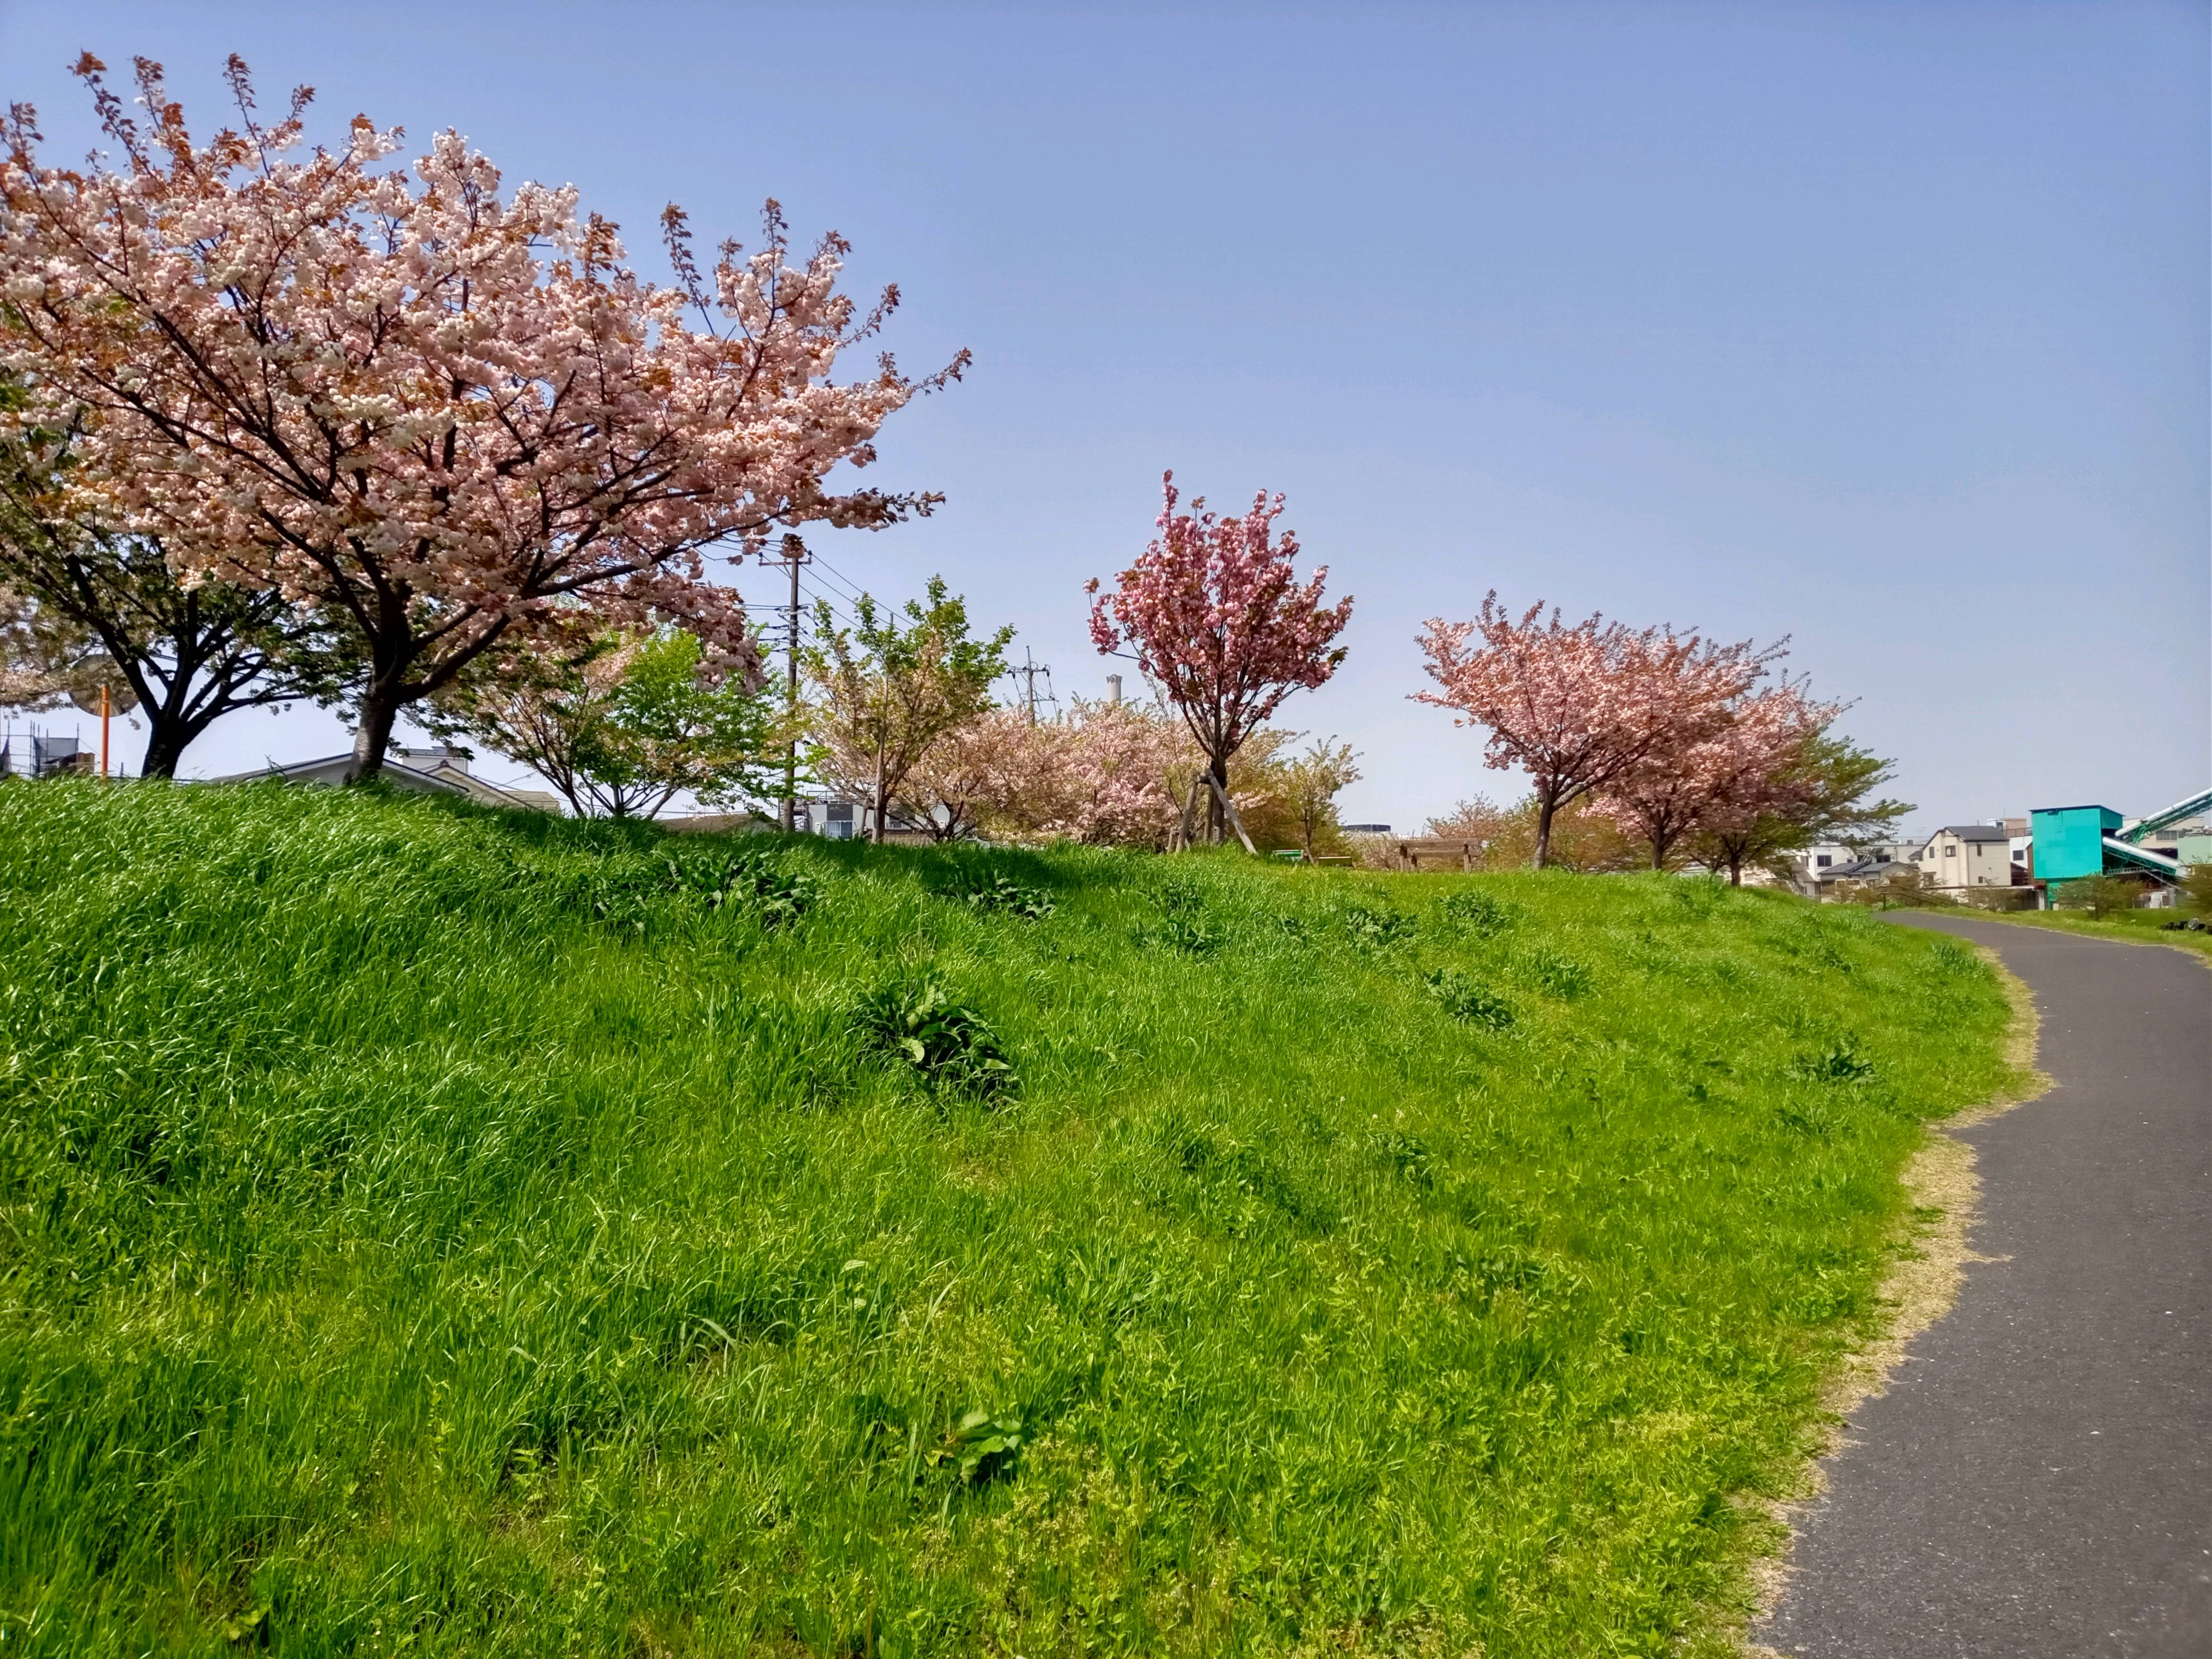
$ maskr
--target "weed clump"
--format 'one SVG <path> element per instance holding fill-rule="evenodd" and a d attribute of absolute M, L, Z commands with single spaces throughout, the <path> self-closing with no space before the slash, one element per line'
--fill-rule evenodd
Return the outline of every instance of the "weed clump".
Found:
<path fill-rule="evenodd" d="M 1160 946 L 1193 956 L 1210 955 L 1219 948 L 1224 939 L 1218 928 L 1208 924 L 1204 891 L 1186 882 L 1170 882 L 1157 891 L 1157 901 L 1163 914 L 1160 920 L 1139 927 L 1133 935 L 1139 943 Z"/>
<path fill-rule="evenodd" d="M 1802 1055 L 1791 1064 L 1791 1075 L 1805 1080 L 1829 1084 L 1859 1082 L 1875 1076 L 1875 1063 L 1863 1052 L 1856 1039 L 1849 1037 L 1830 1044 L 1815 1054 Z"/>
<path fill-rule="evenodd" d="M 1025 1437 L 1021 1418 L 1012 1415 L 995 1415 L 981 1409 L 965 1412 L 930 1454 L 930 1462 L 936 1466 L 955 1468 L 962 1484 L 981 1486 L 1013 1475 Z"/>
<path fill-rule="evenodd" d="M 1480 939 L 1492 938 L 1513 927 L 1520 915 L 1519 908 L 1478 889 L 1464 888 L 1448 894 L 1437 907 L 1441 916 L 1455 930 Z"/>
<path fill-rule="evenodd" d="M 646 933 L 654 923 L 729 909 L 749 913 L 765 931 L 787 927 L 801 920 L 819 899 L 819 884 L 805 873 L 790 869 L 766 853 L 702 847 L 662 850 L 648 855 L 610 859 L 585 883 L 588 905 L 597 918 L 621 930 Z"/>
<path fill-rule="evenodd" d="M 856 1023 L 875 1048 L 902 1061 L 928 1082 L 988 1101 L 1017 1092 L 1019 1079 L 995 1031 L 976 1011 L 952 1000 L 941 985 L 927 979 L 886 983 L 865 995 L 856 1012 Z"/>
<path fill-rule="evenodd" d="M 1455 969 L 1439 969 L 1430 973 L 1425 981 L 1431 994 L 1454 1020 L 1493 1031 L 1502 1031 L 1513 1026 L 1515 1016 L 1511 1005 L 1468 975 Z"/>
<path fill-rule="evenodd" d="M 1398 910 L 1355 904 L 1346 907 L 1343 915 L 1344 927 L 1354 944 L 1365 950 L 1380 950 L 1410 940 L 1417 931 L 1413 917 Z"/>
<path fill-rule="evenodd" d="M 1522 952 L 1515 963 L 1516 975 L 1546 994 L 1564 1000 L 1572 1000 L 1587 994 L 1592 987 L 1591 973 L 1584 964 L 1556 951 L 1539 946 Z"/>
<path fill-rule="evenodd" d="M 962 896 L 967 904 L 979 912 L 1002 914 L 1032 921 L 1044 921 L 1054 913 L 1055 904 L 1050 895 L 1042 889 L 1023 885 L 1001 872 L 994 874 L 988 882 L 971 888 Z"/>

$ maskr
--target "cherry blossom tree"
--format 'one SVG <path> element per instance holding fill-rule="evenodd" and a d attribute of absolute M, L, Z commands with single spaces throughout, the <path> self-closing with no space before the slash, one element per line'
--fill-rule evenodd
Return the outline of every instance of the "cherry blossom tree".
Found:
<path fill-rule="evenodd" d="M 908 819 L 938 842 L 953 841 L 991 831 L 1022 839 L 1069 815 L 1074 787 L 1068 728 L 1056 720 L 1033 724 L 1024 708 L 995 705 L 944 733 L 927 746 L 907 772 L 897 790 L 897 803 Z"/>
<path fill-rule="evenodd" d="M 676 207 L 661 222 L 677 283 L 656 287 L 631 272 L 611 222 L 578 216 L 576 191 L 525 183 L 503 197 L 500 171 L 449 130 L 410 168 L 378 168 L 401 140 L 356 115 L 341 147 L 301 153 L 306 88 L 273 125 L 258 122 L 245 64 L 228 66 L 242 128 L 196 142 L 155 63 L 137 61 L 141 118 L 130 116 L 89 53 L 76 66 L 121 161 L 71 171 L 41 163 L 34 112 L 16 105 L 0 132 L 0 364 L 33 390 L 14 428 L 78 430 L 68 488 L 86 514 L 119 532 L 160 537 L 180 576 L 272 592 L 356 633 L 363 659 L 355 775 L 375 773 L 398 713 L 434 693 L 499 641 L 524 641 L 557 610 L 586 607 L 604 627 L 681 626 L 702 641 L 708 676 L 757 674 L 757 652 L 736 592 L 707 580 L 705 550 L 810 520 L 874 528 L 927 509 L 935 497 L 830 490 L 826 476 L 842 462 L 866 465 L 884 419 L 966 363 L 917 383 L 884 356 L 872 373 L 845 385 L 830 379 L 839 353 L 873 336 L 897 299 L 893 289 L 865 316 L 836 287 L 847 244 L 833 234 L 796 261 L 773 201 L 758 251 L 727 243 L 702 270 Z"/>
<path fill-rule="evenodd" d="M 1201 761 L 1186 726 L 1155 704 L 1076 699 L 1067 719 L 1068 805 L 1045 826 L 1052 833 L 1096 844 L 1164 848 L 1178 828 L 1189 777 Z M 1176 787 L 1178 770 L 1186 781 L 1180 795 Z"/>
<path fill-rule="evenodd" d="M 1063 716 L 1032 725 L 1021 707 L 995 707 L 937 738 L 908 772 L 898 796 L 909 817 L 941 840 L 973 833 L 1018 842 L 1065 839 L 1097 844 L 1165 848 L 1176 836 L 1185 799 L 1206 761 L 1181 718 L 1150 703 L 1078 699 Z M 1284 734 L 1267 729 L 1253 734 L 1231 765 L 1231 797 L 1243 815 L 1263 810 L 1263 794 L 1254 785 Z"/>
<path fill-rule="evenodd" d="M 1807 798 L 1808 782 L 1790 763 L 1808 734 L 1821 728 L 1839 711 L 1836 706 L 1810 703 L 1802 685 L 1785 684 L 1741 696 L 1723 710 L 1723 721 L 1710 733 L 1680 748 L 1660 748 L 1600 789 L 1592 807 L 1650 848 L 1650 867 L 1660 870 L 1684 843 L 1702 833 L 1711 844 L 1736 846 L 1740 854 L 1729 860 L 1732 877 L 1740 885 L 1742 856 L 1753 825 L 1764 817 L 1789 811 Z"/>
<path fill-rule="evenodd" d="M 1698 747 L 1703 752 L 1697 770 L 1703 797 L 1695 814 L 1697 824 L 1727 863 L 1732 884 L 1740 885 L 1748 840 L 1760 820 L 1787 814 L 1805 799 L 1807 780 L 1795 774 L 1790 763 L 1807 738 L 1817 731 L 1836 710 L 1812 707 L 1796 687 L 1781 686 L 1744 698 L 1723 729 Z"/>
<path fill-rule="evenodd" d="M 1293 532 L 1273 533 L 1284 498 L 1260 494 L 1243 517 L 1222 519 L 1195 497 L 1188 514 L 1176 512 L 1179 497 L 1170 472 L 1163 475 L 1164 505 L 1156 522 L 1158 533 L 1109 593 L 1092 580 L 1091 635 L 1101 653 L 1115 653 L 1127 642 L 1140 669 L 1181 714 L 1203 754 L 1216 789 L 1207 805 L 1208 838 L 1218 842 L 1224 824 L 1219 798 L 1229 788 L 1229 763 L 1249 736 L 1267 721 L 1291 691 L 1324 684 L 1344 659 L 1346 649 L 1331 644 L 1349 621 L 1352 602 L 1349 596 L 1326 608 L 1321 602 L 1327 566 L 1300 584 L 1293 568 L 1299 549 Z"/>
<path fill-rule="evenodd" d="M 275 593 L 242 589 L 216 579 L 181 583 L 155 538 L 112 534 L 98 524 L 71 520 L 59 509 L 58 481 L 71 463 L 64 434 L 41 432 L 29 446 L 0 433 L 0 581 L 12 595 L 11 626 L 4 634 L 7 659 L 20 671 L 43 663 L 80 696 L 106 679 L 114 697 L 127 697 L 149 727 L 141 767 L 143 776 L 173 777 L 188 746 L 219 718 L 235 710 L 309 699 L 327 704 L 339 700 L 352 661 L 339 641 Z M 22 402 L 22 388 L 0 378 L 0 410 Z"/>
<path fill-rule="evenodd" d="M 1438 689 L 1415 693 L 1415 700 L 1461 711 L 1459 721 L 1489 728 L 1485 763 L 1494 769 L 1521 768 L 1531 779 L 1538 813 L 1532 863 L 1540 870 L 1548 861 L 1553 824 L 1560 809 L 1601 789 L 1656 753 L 1685 751 L 1727 724 L 1729 705 L 1754 685 L 1779 647 L 1762 652 L 1747 641 L 1722 644 L 1659 627 L 1638 631 L 1595 614 L 1577 625 L 1563 625 L 1556 606 L 1546 619 L 1540 601 L 1516 619 L 1492 592 L 1475 621 L 1455 623 L 1432 617 L 1419 637 Z"/>
<path fill-rule="evenodd" d="M 1910 804 L 1887 798 L 1869 799 L 1893 776 L 1893 764 L 1828 730 L 1841 707 L 1809 703 L 1798 688 L 1784 687 L 1754 699 L 1732 764 L 1716 780 L 1716 799 L 1702 818 L 1694 855 L 1711 869 L 1728 869 L 1732 884 L 1740 884 L 1743 870 L 1823 839 L 1849 840 L 1889 835 L 1896 822 L 1916 809 Z"/>
<path fill-rule="evenodd" d="M 1714 796 L 1713 767 L 1725 754 L 1725 739 L 1715 738 L 1645 762 L 1613 780 L 1591 802 L 1591 810 L 1613 822 L 1624 833 L 1648 845 L 1650 869 L 1664 870 L 1681 843 L 1699 826 L 1702 815 Z"/>

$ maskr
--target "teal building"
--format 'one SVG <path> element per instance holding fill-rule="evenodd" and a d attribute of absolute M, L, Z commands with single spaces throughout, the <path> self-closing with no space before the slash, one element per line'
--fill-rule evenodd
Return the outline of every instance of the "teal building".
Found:
<path fill-rule="evenodd" d="M 2103 873 L 2106 864 L 2106 838 L 2116 836 L 2124 823 L 2123 815 L 2100 805 L 2035 810 L 2031 814 L 2033 878 L 2039 882 L 2061 882 Z"/>

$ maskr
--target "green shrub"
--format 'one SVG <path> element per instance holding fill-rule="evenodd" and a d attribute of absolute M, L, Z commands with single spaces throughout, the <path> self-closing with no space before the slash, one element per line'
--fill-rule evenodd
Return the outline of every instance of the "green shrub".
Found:
<path fill-rule="evenodd" d="M 2145 890 L 2141 881 L 2120 876 L 2096 875 L 2068 881 L 2059 887 L 2057 902 L 2061 908 L 2086 910 L 2093 918 L 2102 919 L 2116 912 L 2123 912 L 2136 908 Z"/>
<path fill-rule="evenodd" d="M 2179 885 L 2179 896 L 2182 904 L 2193 914 L 2199 916 L 2212 916 L 2212 864 L 2201 864 L 2185 867 Z"/>

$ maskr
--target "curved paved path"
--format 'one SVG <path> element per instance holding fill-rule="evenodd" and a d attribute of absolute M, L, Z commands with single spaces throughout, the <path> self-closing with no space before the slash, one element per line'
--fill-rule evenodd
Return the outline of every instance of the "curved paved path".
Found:
<path fill-rule="evenodd" d="M 2063 1659 L 2212 1656 L 2212 972 L 2181 952 L 1989 921 L 1917 915 L 1897 919 L 1990 945 L 2033 991 L 2042 1018 L 2038 1063 L 2055 1081 L 2046 1094 L 1960 1133 L 1977 1149 L 1983 1206 L 1970 1246 L 1991 1261 L 1968 1265 L 1958 1305 L 1911 1345 L 1887 1394 L 1855 1411 L 1844 1448 L 1829 1462 L 1830 1490 L 1804 1516 L 1783 1603 L 1757 1638 L 1781 1652 L 1821 1659 Z"/>

